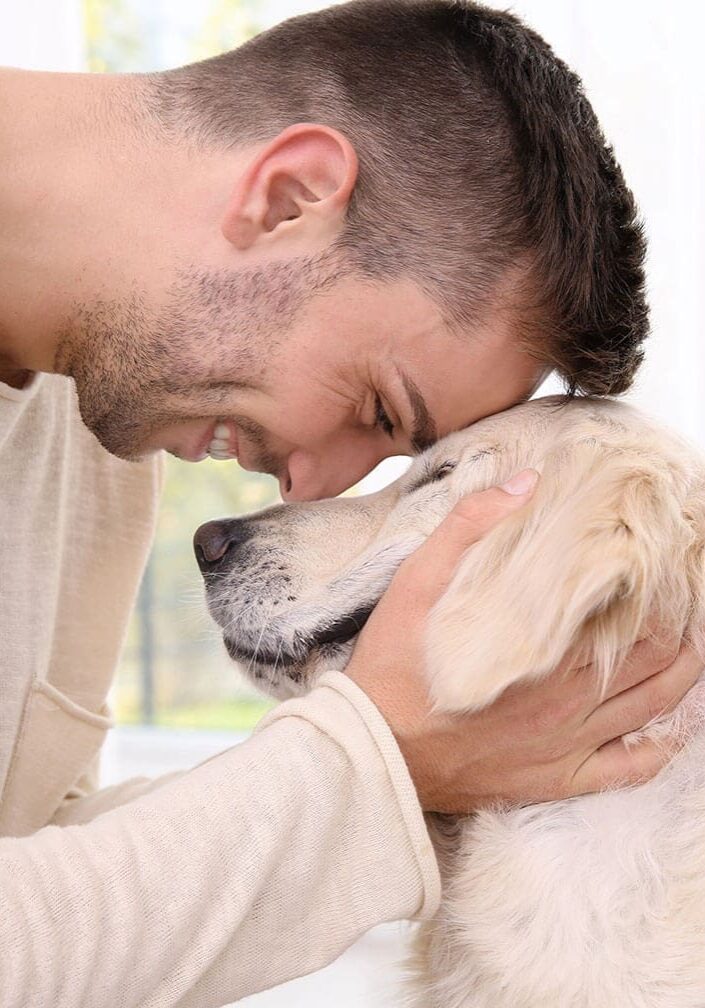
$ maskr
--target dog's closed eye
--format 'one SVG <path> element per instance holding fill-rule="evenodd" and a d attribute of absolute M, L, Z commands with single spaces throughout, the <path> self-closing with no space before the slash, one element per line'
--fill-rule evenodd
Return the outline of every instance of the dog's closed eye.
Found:
<path fill-rule="evenodd" d="M 456 462 L 447 461 L 438 466 L 431 468 L 407 488 L 407 493 L 412 493 L 432 483 L 440 481 L 449 475 L 456 469 Z"/>

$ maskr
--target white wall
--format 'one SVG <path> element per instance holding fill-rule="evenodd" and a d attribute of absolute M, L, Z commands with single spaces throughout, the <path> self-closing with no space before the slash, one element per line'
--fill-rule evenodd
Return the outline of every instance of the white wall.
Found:
<path fill-rule="evenodd" d="M 0 65 L 9 65 L 32 69 L 63 71 L 77 71 L 83 69 L 84 56 L 81 0 L 0 0 Z"/>
<path fill-rule="evenodd" d="M 512 6 L 552 43 L 559 54 L 581 74 L 589 96 L 622 165 L 645 218 L 650 248 L 648 271 L 653 327 L 646 360 L 633 397 L 640 405 L 705 445 L 705 196 L 705 87 L 702 81 L 701 39 L 705 30 L 705 7 L 695 0 L 582 0 L 520 0 Z"/>

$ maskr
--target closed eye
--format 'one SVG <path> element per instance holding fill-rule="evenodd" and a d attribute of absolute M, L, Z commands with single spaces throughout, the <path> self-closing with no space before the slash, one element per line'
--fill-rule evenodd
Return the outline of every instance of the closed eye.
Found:
<path fill-rule="evenodd" d="M 379 395 L 375 395 L 375 425 L 390 437 L 394 437 L 394 425 L 390 419 L 386 411 Z"/>
<path fill-rule="evenodd" d="M 418 479 L 407 488 L 407 493 L 412 493 L 432 483 L 440 481 L 453 472 L 456 467 L 456 463 L 448 461 L 437 467 L 429 469 L 426 473 L 421 475 Z"/>

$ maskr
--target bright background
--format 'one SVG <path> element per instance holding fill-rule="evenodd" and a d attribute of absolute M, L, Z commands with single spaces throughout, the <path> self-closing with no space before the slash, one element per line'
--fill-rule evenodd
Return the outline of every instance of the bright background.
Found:
<path fill-rule="evenodd" d="M 639 202 L 651 244 L 648 270 L 654 334 L 632 399 L 705 447 L 705 189 L 705 93 L 700 70 L 705 5 L 689 0 L 521 0 L 511 8 L 529 21 L 579 73 Z M 175 765 L 189 765 L 232 742 L 234 736 L 222 731 L 247 732 L 264 708 L 223 657 L 219 639 L 203 610 L 200 581 L 189 545 L 194 528 L 202 521 L 259 507 L 276 498 L 274 481 L 242 472 L 235 463 L 205 462 L 193 467 L 170 459 L 168 480 L 157 539 L 113 699 L 122 723 L 165 726 L 118 730 L 107 750 L 106 780 L 136 772 L 161 772 Z M 197 59 L 236 45 L 253 33 L 287 16 L 324 5 L 297 0 L 0 0 L 0 63 L 50 70 L 136 71 L 162 68 Z M 247 1001 L 254 1007 L 336 1004 L 339 1008 L 390 1003 L 379 987 L 398 948 L 395 931 L 386 930 L 363 942 L 328 972 Z M 372 489 L 400 470 L 393 460 L 364 483 Z"/>

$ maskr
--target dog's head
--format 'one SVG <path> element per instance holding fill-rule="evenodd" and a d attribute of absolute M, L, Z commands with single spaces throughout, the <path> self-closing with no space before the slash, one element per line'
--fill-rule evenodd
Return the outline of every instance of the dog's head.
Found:
<path fill-rule="evenodd" d="M 545 411 L 528 404 L 447 437 L 418 457 L 403 476 L 382 491 L 371 495 L 273 507 L 257 514 L 206 523 L 195 534 L 194 547 L 205 582 L 209 611 L 221 628 L 227 650 L 264 689 L 279 697 L 305 692 L 318 671 L 344 667 L 356 637 L 403 560 L 434 530 L 461 496 L 509 477 L 518 466 L 520 431 L 527 423 L 533 427 L 537 461 L 541 450 L 540 428 L 545 425 Z M 523 414 L 521 422 L 510 421 L 511 414 Z"/>
<path fill-rule="evenodd" d="M 676 538 L 685 551 L 693 537 L 682 517 L 686 476 L 679 491 L 672 471 L 643 450 L 644 433 L 635 413 L 617 404 L 545 399 L 528 402 L 447 437 L 416 459 L 402 478 L 375 495 L 279 506 L 245 517 L 209 522 L 197 531 L 193 546 L 205 581 L 209 611 L 221 628 L 228 652 L 264 690 L 280 698 L 305 693 L 319 672 L 345 666 L 355 639 L 403 560 L 437 527 L 461 496 L 502 482 L 522 468 L 532 465 L 544 473 L 534 500 L 469 551 L 431 624 L 439 681 L 444 677 L 440 667 L 461 661 L 473 676 L 477 690 L 468 692 L 466 676 L 457 697 L 445 687 L 437 690 L 435 699 L 449 707 L 466 707 L 485 702 L 507 685 L 507 675 L 542 674 L 560 659 L 582 625 L 596 614 L 616 611 L 610 599 L 634 597 L 644 550 L 623 550 L 625 523 L 630 522 L 630 535 L 651 519 L 651 492 L 641 506 L 628 487 L 653 485 L 661 477 L 670 481 L 674 505 L 659 517 L 667 557 L 672 558 Z M 653 570 L 631 613 L 630 634 L 651 602 L 659 571 Z M 599 557 L 604 569 L 597 577 L 592 568 Z"/>

